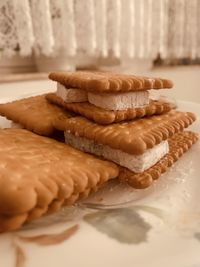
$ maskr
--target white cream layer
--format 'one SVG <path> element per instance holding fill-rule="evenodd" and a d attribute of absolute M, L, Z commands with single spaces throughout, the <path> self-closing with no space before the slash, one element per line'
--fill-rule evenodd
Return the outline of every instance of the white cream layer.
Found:
<path fill-rule="evenodd" d="M 144 154 L 140 155 L 135 155 L 129 154 L 120 150 L 114 149 L 108 146 L 96 143 L 92 140 L 82 137 L 76 136 L 66 131 L 65 134 L 65 142 L 73 147 L 85 152 L 93 154 L 104 157 L 106 159 L 114 162 L 121 166 L 125 167 L 132 171 L 136 173 L 140 173 L 148 169 L 158 162 L 159 160 L 169 152 L 169 148 L 168 141 L 163 141 L 159 144 L 150 149 L 147 150 Z"/>
<path fill-rule="evenodd" d="M 129 108 L 136 108 L 145 106 L 145 105 L 149 104 L 149 92 L 147 91 L 136 91 L 136 92 L 116 93 L 108 93 L 100 94 L 88 93 L 88 100 L 90 103 L 107 110 L 125 110 Z"/>
<path fill-rule="evenodd" d="M 125 110 L 129 108 L 135 108 L 142 107 L 149 104 L 149 91 L 138 91 L 134 92 L 116 93 L 104 93 L 98 94 L 84 91 L 84 90 L 72 88 L 67 88 L 63 85 L 59 83 L 57 83 L 57 96 L 58 96 L 68 103 L 77 102 L 83 102 L 87 101 L 92 104 L 98 107 L 108 110 Z"/>
<path fill-rule="evenodd" d="M 87 92 L 83 90 L 71 88 L 67 88 L 63 85 L 59 83 L 57 83 L 57 96 L 58 96 L 64 100 L 64 101 L 68 103 L 79 102 L 84 102 L 88 101 Z"/>

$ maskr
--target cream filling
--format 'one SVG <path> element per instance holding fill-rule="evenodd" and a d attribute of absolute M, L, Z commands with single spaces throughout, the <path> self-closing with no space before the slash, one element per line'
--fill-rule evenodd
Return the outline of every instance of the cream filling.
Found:
<path fill-rule="evenodd" d="M 57 83 L 57 92 L 56 94 L 66 102 L 68 103 L 79 102 L 84 102 L 88 101 L 87 92 L 83 90 L 71 88 L 67 88 L 63 85 L 59 83 Z"/>
<path fill-rule="evenodd" d="M 83 137 L 76 136 L 66 131 L 65 134 L 65 142 L 73 147 L 85 152 L 93 154 L 104 157 L 106 159 L 114 162 L 121 166 L 125 167 L 132 171 L 136 173 L 141 173 L 153 166 L 155 164 L 164 156 L 169 152 L 169 148 L 168 141 L 163 141 L 159 144 L 150 149 L 146 150 L 142 155 L 135 155 L 129 154 L 120 150 L 114 149 L 106 145 L 98 144 L 93 141 Z"/>
<path fill-rule="evenodd" d="M 88 95 L 88 100 L 90 103 L 107 110 L 125 110 L 129 108 L 135 108 L 142 107 L 148 104 L 149 104 L 149 92 L 147 91 L 136 91 L 136 92 L 116 93 L 112 93 L 96 94 L 89 92 Z"/>
<path fill-rule="evenodd" d="M 81 102 L 85 102 L 87 101 L 92 104 L 98 107 L 108 110 L 125 110 L 129 108 L 135 108 L 142 107 L 149 104 L 149 91 L 138 91 L 134 92 L 116 93 L 100 93 L 98 94 L 84 91 L 84 90 L 73 88 L 67 88 L 63 85 L 59 83 L 57 83 L 57 96 L 58 96 L 63 99 L 66 103 Z"/>

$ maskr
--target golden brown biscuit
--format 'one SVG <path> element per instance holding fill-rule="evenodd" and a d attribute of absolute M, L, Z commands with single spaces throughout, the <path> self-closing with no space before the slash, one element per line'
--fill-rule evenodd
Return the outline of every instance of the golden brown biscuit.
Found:
<path fill-rule="evenodd" d="M 100 124 L 112 124 L 110 123 L 125 121 L 143 117 L 148 116 L 156 115 L 165 113 L 171 110 L 171 106 L 169 103 L 162 101 L 151 101 L 150 104 L 144 107 L 140 108 L 126 109 L 128 110 L 111 111 L 98 107 L 88 102 L 76 103 L 67 103 L 64 101 L 54 93 L 50 93 L 46 95 L 46 97 L 49 102 L 57 105 L 73 112 L 79 114 Z"/>
<path fill-rule="evenodd" d="M 71 147 L 49 138 L 36 135 L 24 129 L 2 129 L 0 132 L 0 231 L 12 230 L 17 228 L 26 221 L 35 219 L 50 211 L 58 210 L 63 204 L 74 203 L 79 196 L 87 196 L 92 191 L 99 187 L 108 180 L 117 177 L 119 170 L 117 166 L 113 163 L 101 160 L 89 155 L 76 150 Z"/>
<path fill-rule="evenodd" d="M 120 167 L 120 171 L 119 178 L 120 180 L 127 183 L 131 186 L 138 189 L 142 189 L 150 186 L 154 180 L 156 180 L 160 177 L 162 173 L 166 172 L 168 168 L 172 166 L 183 154 L 184 153 L 198 140 L 198 135 L 192 132 L 186 131 L 187 132 L 183 132 L 176 134 L 168 140 L 169 142 L 169 153 L 161 160 L 156 164 L 152 167 L 142 173 L 138 174 L 132 172 L 125 168 Z"/>
<path fill-rule="evenodd" d="M 25 128 L 38 134 L 48 136 L 52 135 L 55 131 L 54 125 L 54 121 L 58 119 L 66 119 L 71 117 L 73 114 L 62 109 L 57 106 L 51 104 L 46 100 L 45 95 L 39 95 L 41 96 L 36 96 L 23 99 L 14 101 L 10 103 L 0 104 L 0 115 L 5 117 L 10 120 L 21 125 Z"/>
<path fill-rule="evenodd" d="M 64 85 L 68 88 L 76 88 L 88 91 L 105 93 L 108 92 L 121 92 L 136 91 L 154 89 L 161 89 L 170 88 L 174 85 L 170 80 L 158 78 L 146 77 L 131 75 L 111 73 L 112 72 L 98 72 L 80 71 L 75 72 L 53 72 L 49 74 L 49 78 L 60 83 Z"/>
<path fill-rule="evenodd" d="M 124 168 L 120 167 L 119 179 L 123 182 L 127 183 L 131 186 L 135 188 L 142 189 L 147 187 L 151 185 L 153 181 L 159 178 L 161 174 L 165 172 L 167 169 L 169 167 L 181 157 L 183 153 L 187 151 L 198 139 L 197 134 L 190 132 L 183 132 L 176 134 L 171 138 L 169 140 L 170 151 L 165 157 L 152 167 L 146 171 L 140 174 L 136 174 Z M 87 197 L 89 193 L 97 190 L 99 187 L 98 185 L 90 189 L 87 189 L 81 193 L 73 193 L 69 199 L 56 199 L 51 202 L 48 206 L 44 207 L 37 207 L 33 209 L 29 212 L 25 212 L 17 215 L 0 215 L 0 232 L 17 229 L 23 224 L 28 221 L 38 218 L 47 213 L 57 212 L 62 206 L 64 204 L 72 204 L 78 199 L 85 197 Z"/>
<path fill-rule="evenodd" d="M 161 115 L 154 116 L 133 121 L 112 124 L 110 125 L 100 125 L 81 117 L 77 117 L 71 118 L 65 121 L 57 121 L 56 126 L 59 130 L 65 130 L 72 134 L 87 138 L 92 140 L 100 144 L 107 145 L 112 148 L 121 150 L 121 151 L 136 155 L 142 154 L 148 149 L 153 147 L 158 144 L 162 141 L 167 139 L 190 125 L 196 119 L 194 114 L 189 112 L 184 112 L 172 111 L 165 114 Z"/>

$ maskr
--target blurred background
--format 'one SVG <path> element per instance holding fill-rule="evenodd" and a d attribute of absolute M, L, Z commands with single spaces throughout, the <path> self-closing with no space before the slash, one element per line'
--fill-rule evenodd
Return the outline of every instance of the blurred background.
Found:
<path fill-rule="evenodd" d="M 48 81 L 47 74 L 53 70 L 64 70 L 68 71 L 93 69 L 129 73 L 143 75 L 159 76 L 173 80 L 175 88 L 166 93 L 177 99 L 196 102 L 200 102 L 200 91 L 199 87 L 200 79 L 200 0 L 0 0 L 0 91 L 1 97 L 20 93 L 27 94 L 31 91 L 37 92 L 53 87 L 52 82 Z"/>

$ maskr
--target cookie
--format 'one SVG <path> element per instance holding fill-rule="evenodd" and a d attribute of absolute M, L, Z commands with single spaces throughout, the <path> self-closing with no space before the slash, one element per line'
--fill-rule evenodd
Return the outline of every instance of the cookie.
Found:
<path fill-rule="evenodd" d="M 2 129 L 0 132 L 0 232 L 8 230 L 16 229 L 25 222 L 40 217 L 48 212 L 60 209 L 60 207 L 69 203 L 72 204 L 79 197 L 87 196 L 90 192 L 95 190 L 107 181 L 118 176 L 119 168 L 113 163 L 98 159 L 88 154 L 83 153 L 65 144 L 61 143 L 49 138 L 40 136 L 23 129 Z"/>
<path fill-rule="evenodd" d="M 149 105 L 140 108 L 136 108 L 124 110 L 120 110 L 112 111 L 101 108 L 89 103 L 90 102 L 74 103 L 67 103 L 65 102 L 59 97 L 54 93 L 50 93 L 46 95 L 46 97 L 49 102 L 57 105 L 73 112 L 81 115 L 100 124 L 110 124 L 116 122 L 126 121 L 144 117 L 149 116 L 166 113 L 167 112 L 171 110 L 171 106 L 168 102 L 152 100 Z"/>
<path fill-rule="evenodd" d="M 162 173 L 166 172 L 168 168 L 172 166 L 183 154 L 184 153 L 198 140 L 198 136 L 194 133 L 189 131 L 185 131 L 185 132 L 178 133 L 176 134 L 168 140 L 169 144 L 169 153 L 165 156 L 156 164 L 155 165 L 144 172 L 140 174 L 137 174 L 132 172 L 127 169 L 121 167 L 120 170 L 119 179 L 124 182 L 128 183 L 131 186 L 138 189 L 143 189 L 148 187 L 152 184 L 154 180 L 156 180 L 160 177 Z"/>
<path fill-rule="evenodd" d="M 0 115 L 5 117 L 10 120 L 21 125 L 23 127 L 40 135 L 49 136 L 55 133 L 54 121 L 58 119 L 66 119 L 71 117 L 72 113 L 69 112 L 49 103 L 46 99 L 45 95 L 40 95 L 19 100 L 4 104 L 0 104 Z"/>
<path fill-rule="evenodd" d="M 117 149 L 127 153 L 135 155 L 139 155 L 143 154 L 146 150 L 152 148 L 156 145 L 167 139 L 187 127 L 195 121 L 195 114 L 188 112 L 171 111 L 165 114 L 154 116 L 133 121 L 112 124 L 110 125 L 100 125 L 81 117 L 77 117 L 71 118 L 65 121 L 57 121 L 56 126 L 59 130 L 67 131 L 67 132 L 77 136 L 86 138 L 92 140 L 98 144 L 106 145 L 114 149 Z"/>
<path fill-rule="evenodd" d="M 53 72 L 49 74 L 49 78 L 60 83 L 64 85 L 68 88 L 75 88 L 93 92 L 103 93 L 137 91 L 143 90 L 158 89 L 172 88 L 173 84 L 170 80 L 159 78 L 146 77 L 131 75 L 111 73 L 112 72 L 100 72 L 79 71 L 75 72 Z"/>

